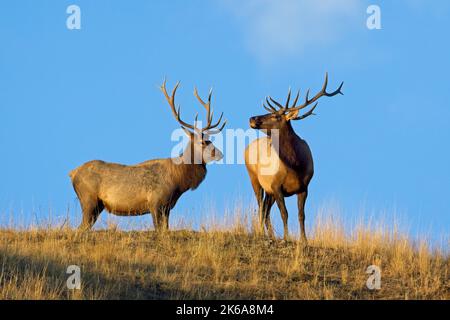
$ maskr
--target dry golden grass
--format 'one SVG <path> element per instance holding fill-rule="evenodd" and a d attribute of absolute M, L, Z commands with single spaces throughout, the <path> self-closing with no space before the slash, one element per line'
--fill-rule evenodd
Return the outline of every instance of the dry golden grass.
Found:
<path fill-rule="evenodd" d="M 385 232 L 385 228 L 358 227 L 348 235 L 336 221 L 327 220 L 317 222 L 307 248 L 302 247 L 295 239 L 285 242 L 280 240 L 270 241 L 254 234 L 248 218 L 240 218 L 229 227 L 204 227 L 201 232 L 180 230 L 158 235 L 151 231 L 124 232 L 113 228 L 81 234 L 69 228 L 36 228 L 32 230 L 18 231 L 14 229 L 4 229 L 0 231 L 0 299 L 450 299 L 450 258 L 438 250 L 431 251 L 425 242 L 414 245 L 405 237 L 394 231 Z M 66 286 L 67 275 L 66 270 L 69 265 L 81 266 L 82 290 L 68 290 Z M 365 272 L 369 265 L 377 265 L 382 269 L 381 290 L 370 291 L 366 286 L 368 276 Z"/>

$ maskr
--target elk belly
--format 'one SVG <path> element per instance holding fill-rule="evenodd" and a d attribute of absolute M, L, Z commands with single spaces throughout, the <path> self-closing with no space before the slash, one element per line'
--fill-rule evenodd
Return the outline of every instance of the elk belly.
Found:
<path fill-rule="evenodd" d="M 122 191 L 120 187 L 115 189 L 111 189 L 106 192 L 102 193 L 100 196 L 103 203 L 108 212 L 118 215 L 128 216 L 131 215 L 139 215 L 149 213 L 149 206 L 146 194 L 140 194 L 138 191 L 137 193 L 126 189 Z"/>
<path fill-rule="evenodd" d="M 299 193 L 303 186 L 302 186 L 301 182 L 297 176 L 296 173 L 289 169 L 282 185 L 282 189 L 284 196 L 290 196 Z"/>

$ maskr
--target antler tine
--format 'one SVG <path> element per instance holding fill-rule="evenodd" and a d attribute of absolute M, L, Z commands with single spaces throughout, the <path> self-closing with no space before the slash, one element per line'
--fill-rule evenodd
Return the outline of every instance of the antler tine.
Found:
<path fill-rule="evenodd" d="M 213 119 L 214 112 L 212 108 L 211 107 L 211 102 L 213 89 L 211 87 L 208 96 L 208 104 L 207 104 L 209 108 L 208 109 L 208 113 L 207 117 L 208 119 L 208 125 L 210 125 Z"/>
<path fill-rule="evenodd" d="M 343 95 L 345 94 L 341 91 L 344 84 L 344 82 L 342 82 L 338 88 L 337 90 L 332 93 L 326 93 L 325 91 L 325 95 L 328 97 L 331 97 L 336 95 L 338 94 Z"/>
<path fill-rule="evenodd" d="M 309 101 L 310 87 L 307 91 L 305 98 L 305 102 L 304 104 L 305 106 L 309 104 L 310 103 Z"/>
<path fill-rule="evenodd" d="M 343 94 L 341 91 L 344 83 L 343 81 L 338 88 L 338 89 L 331 93 L 329 93 L 327 92 L 328 80 L 328 71 L 327 73 L 326 71 L 325 80 L 322 90 L 313 98 L 314 101 L 321 97 L 322 96 L 332 97 L 338 94 L 344 95 Z"/>
<path fill-rule="evenodd" d="M 325 77 L 325 79 L 322 90 L 321 92 L 327 93 L 326 92 L 326 91 L 328 84 L 328 72 L 326 72 Z"/>
<path fill-rule="evenodd" d="M 269 112 L 272 113 L 273 111 L 277 111 L 272 109 L 271 109 L 265 105 L 264 101 L 263 103 L 263 108 Z"/>
<path fill-rule="evenodd" d="M 341 90 L 343 86 L 344 82 L 342 82 L 340 86 L 339 86 L 337 90 L 332 93 L 327 93 L 326 91 L 328 83 L 328 72 L 326 72 L 325 81 L 322 90 L 324 96 L 331 97 L 338 94 L 344 95 L 343 94 L 341 91 Z"/>
<path fill-rule="evenodd" d="M 291 95 L 291 88 L 289 87 L 288 95 L 287 98 L 285 106 L 285 109 L 289 108 L 289 106 Z"/>
<path fill-rule="evenodd" d="M 277 110 L 271 103 L 268 96 L 267 98 L 266 96 L 266 101 L 268 105 L 270 108 L 271 109 L 275 112 L 277 112 Z"/>
<path fill-rule="evenodd" d="M 183 126 L 187 128 L 191 129 L 195 131 L 197 131 L 196 124 L 192 125 L 185 122 L 181 119 L 181 115 L 180 106 L 178 106 L 178 109 L 175 116 L 176 120 Z"/>
<path fill-rule="evenodd" d="M 266 101 L 268 105 L 271 110 L 272 111 L 268 110 L 271 112 L 277 112 L 277 110 L 270 102 L 268 97 L 266 97 Z"/>
<path fill-rule="evenodd" d="M 198 94 L 198 92 L 197 87 L 194 87 L 194 94 L 195 96 L 202 105 L 205 106 L 206 104 Z"/>
<path fill-rule="evenodd" d="M 295 107 L 296 103 L 297 104 L 300 94 L 300 90 L 298 90 L 296 97 L 294 100 L 294 102 L 292 106 Z"/>
<path fill-rule="evenodd" d="M 269 95 L 269 98 L 273 103 L 279 107 L 279 109 L 285 109 L 285 107 L 284 107 L 279 103 L 271 97 Z"/>
<path fill-rule="evenodd" d="M 287 99 L 285 105 L 286 106 L 283 106 L 278 102 L 271 97 L 270 96 L 266 97 L 266 100 L 268 107 L 267 107 L 264 102 L 263 105 L 264 109 L 272 113 L 273 113 L 281 111 L 286 111 L 292 109 L 290 108 L 294 108 L 298 101 L 300 94 L 300 90 L 298 90 L 297 94 L 294 100 L 292 107 L 289 106 L 292 95 L 292 92 L 290 87 L 289 89 Z M 308 98 L 308 93 L 306 98 L 307 100 Z M 272 103 L 276 105 L 276 107 L 272 104 Z"/>
<path fill-rule="evenodd" d="M 212 95 L 213 91 L 213 88 L 210 88 L 209 94 L 208 97 L 208 103 L 211 104 Z"/>
<path fill-rule="evenodd" d="M 189 124 L 185 122 L 181 119 L 180 110 L 180 106 L 178 106 L 178 110 L 176 109 L 175 102 L 175 96 L 178 88 L 180 84 L 180 81 L 178 81 L 172 91 L 171 97 L 167 92 L 166 87 L 166 79 L 164 79 L 163 83 L 160 87 L 160 89 L 163 93 L 167 101 L 176 120 L 183 126 L 192 130 L 195 130 L 195 126 Z"/>
<path fill-rule="evenodd" d="M 301 120 L 307 118 L 308 116 L 315 115 L 313 112 L 316 108 L 318 106 L 318 102 L 316 102 L 316 104 L 306 113 L 301 116 L 295 118 L 292 120 Z"/>
<path fill-rule="evenodd" d="M 200 103 L 207 111 L 207 126 L 209 126 L 211 124 L 212 120 L 211 107 L 212 89 L 212 88 L 210 89 L 208 97 L 208 101 L 206 104 L 201 97 L 198 95 L 198 91 L 196 87 L 194 89 L 194 94 Z"/>
<path fill-rule="evenodd" d="M 217 133 L 221 132 L 223 130 L 227 123 L 227 120 L 225 120 L 221 126 L 221 127 L 217 129 Z"/>
<path fill-rule="evenodd" d="M 215 124 L 212 124 L 213 119 L 214 115 L 214 112 L 211 107 L 212 94 L 213 92 L 212 88 L 210 89 L 208 97 L 208 102 L 204 102 L 200 97 L 198 94 L 198 91 L 196 87 L 194 90 L 194 94 L 198 100 L 203 106 L 207 111 L 207 123 L 205 127 L 199 130 L 203 133 L 206 133 L 211 134 L 211 132 L 219 133 L 224 127 L 226 123 L 226 120 L 223 125 L 218 129 L 217 128 L 222 120 L 223 116 L 223 112 L 220 116 L 218 120 Z M 211 129 L 215 129 L 216 130 L 211 130 Z"/>
<path fill-rule="evenodd" d="M 160 87 L 160 89 L 164 94 L 169 104 L 174 115 L 176 116 L 175 99 L 175 95 L 180 83 L 179 80 L 176 84 L 172 92 L 172 94 L 169 98 L 169 96 L 166 89 L 166 79 L 164 79 L 163 83 Z"/>
<path fill-rule="evenodd" d="M 220 123 L 222 120 L 223 116 L 223 112 L 222 112 L 218 120 L 215 124 L 211 125 L 210 125 L 204 129 L 206 131 L 211 129 L 215 129 Z"/>
<path fill-rule="evenodd" d="M 204 133 L 209 134 L 207 135 L 217 134 L 221 132 L 224 128 L 227 123 L 227 120 L 225 120 L 219 128 L 211 128 L 204 131 Z"/>
<path fill-rule="evenodd" d="M 197 125 L 198 123 L 198 111 L 195 116 L 194 123 L 195 130 L 198 131 Z"/>

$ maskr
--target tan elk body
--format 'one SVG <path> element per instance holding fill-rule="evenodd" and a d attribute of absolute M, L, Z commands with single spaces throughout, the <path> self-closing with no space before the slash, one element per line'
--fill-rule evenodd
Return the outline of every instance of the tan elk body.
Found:
<path fill-rule="evenodd" d="M 80 201 L 83 213 L 83 218 L 80 229 L 90 229 L 96 221 L 99 215 L 105 208 L 111 213 L 121 216 L 134 216 L 152 213 L 155 229 L 168 229 L 170 211 L 184 192 L 196 189 L 204 179 L 207 173 L 206 164 L 212 161 L 222 159 L 222 154 L 208 139 L 208 135 L 220 132 L 224 128 L 226 121 L 218 128 L 222 118 L 212 125 L 211 92 L 206 103 L 199 97 L 196 89 L 194 94 L 207 111 L 207 125 L 202 129 L 197 128 L 197 117 L 193 126 L 180 119 L 180 109 L 175 107 L 175 96 L 178 84 L 174 88 L 171 96 L 166 92 L 165 81 L 161 88 L 171 108 L 173 114 L 190 138 L 188 145 L 182 154 L 176 158 L 159 159 L 151 160 L 135 165 L 125 165 L 105 162 L 97 160 L 88 162 L 69 173 L 75 191 Z"/>
<path fill-rule="evenodd" d="M 299 221 L 302 240 L 306 243 L 305 220 L 305 204 L 308 194 L 308 186 L 314 174 L 314 167 L 312 153 L 307 143 L 296 134 L 291 124 L 292 120 L 300 120 L 312 115 L 317 103 L 306 113 L 299 117 L 299 111 L 314 103 L 323 96 L 331 97 L 341 93 L 343 82 L 334 93 L 327 93 L 328 73 L 321 91 L 310 99 L 308 90 L 304 103 L 297 106 L 299 95 L 298 93 L 291 107 L 290 105 L 291 91 L 284 106 L 270 97 L 266 98 L 267 107 L 264 103 L 264 108 L 270 113 L 250 118 L 250 126 L 255 129 L 264 130 L 268 136 L 253 141 L 245 150 L 245 161 L 248 173 L 258 202 L 261 231 L 264 232 L 264 225 L 272 238 L 274 234 L 270 219 L 270 209 L 276 201 L 282 217 L 284 229 L 284 238 L 288 238 L 288 212 L 283 198 L 297 195 L 298 199 Z"/>

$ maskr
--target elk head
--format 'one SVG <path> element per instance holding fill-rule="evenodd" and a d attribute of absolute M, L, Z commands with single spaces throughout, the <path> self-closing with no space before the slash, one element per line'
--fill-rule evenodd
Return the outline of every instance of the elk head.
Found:
<path fill-rule="evenodd" d="M 220 126 L 223 116 L 223 112 L 217 122 L 213 123 L 213 110 L 211 110 L 211 106 L 212 90 L 210 90 L 207 102 L 199 97 L 196 87 L 194 90 L 194 94 L 200 103 L 206 110 L 206 125 L 202 128 L 198 128 L 198 112 L 195 118 L 194 124 L 190 124 L 182 120 L 180 114 L 180 105 L 176 109 L 175 102 L 175 95 L 180 83 L 178 81 L 169 97 L 166 88 L 166 81 L 165 79 L 160 89 L 164 94 L 167 101 L 172 110 L 172 114 L 179 123 L 184 131 L 190 139 L 190 142 L 183 155 L 185 163 L 187 162 L 191 164 L 205 164 L 213 161 L 217 161 L 223 158 L 222 152 L 214 146 L 208 137 L 211 135 L 220 133 L 226 125 L 226 120 Z"/>
<path fill-rule="evenodd" d="M 287 100 L 284 106 L 279 103 L 269 96 L 266 99 L 267 106 L 263 102 L 263 106 L 269 113 L 264 115 L 251 117 L 250 120 L 250 126 L 254 129 L 266 129 L 270 135 L 270 130 L 275 129 L 280 129 L 287 125 L 291 120 L 301 120 L 306 118 L 311 115 L 314 115 L 314 111 L 318 104 L 317 100 L 324 96 L 328 97 L 332 97 L 338 94 L 343 94 L 341 91 L 344 83 L 342 82 L 338 89 L 331 93 L 327 93 L 328 77 L 328 73 L 326 73 L 325 80 L 322 90 L 310 99 L 309 96 L 310 90 L 307 91 L 304 103 L 297 106 L 300 92 L 298 92 L 292 105 L 290 107 L 291 91 L 289 89 Z M 300 111 L 301 110 L 309 106 L 314 103 L 315 103 L 310 110 L 302 115 L 299 115 Z"/>

